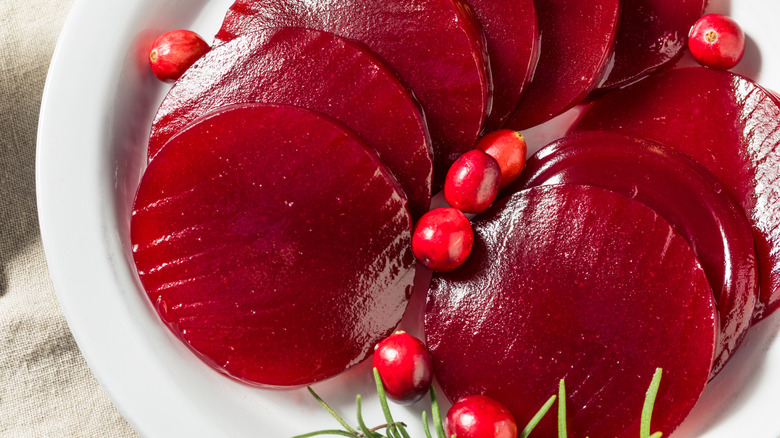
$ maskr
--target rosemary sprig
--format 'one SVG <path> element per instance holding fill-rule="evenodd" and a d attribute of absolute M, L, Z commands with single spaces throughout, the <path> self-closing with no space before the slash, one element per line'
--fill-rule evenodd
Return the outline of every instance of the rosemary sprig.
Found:
<path fill-rule="evenodd" d="M 430 393 L 432 408 L 432 415 L 434 424 L 434 428 L 436 432 L 438 438 L 446 438 L 446 437 L 442 423 L 441 416 L 435 390 L 432 385 L 430 389 Z"/>
<path fill-rule="evenodd" d="M 423 429 L 426 436 L 426 438 L 432 438 L 427 420 L 427 411 L 423 411 L 422 414 L 422 419 Z"/>
<path fill-rule="evenodd" d="M 538 424 L 546 414 L 552 406 L 556 399 L 556 395 L 552 395 L 548 400 L 543 406 L 535 415 L 528 424 L 519 435 L 518 438 L 527 438 L 528 436 Z"/>
<path fill-rule="evenodd" d="M 335 429 L 330 430 L 324 430 L 316 431 L 296 436 L 292 438 L 307 438 L 322 435 L 330 435 L 343 436 L 355 438 L 357 435 L 351 433 L 346 431 Z"/>
<path fill-rule="evenodd" d="M 357 415 L 358 424 L 361 431 L 363 435 L 367 438 L 378 438 L 383 435 L 376 433 L 368 428 L 365 423 L 362 417 L 361 399 L 361 395 L 359 393 L 356 397 Z"/>
<path fill-rule="evenodd" d="M 564 379 L 561 379 L 559 383 L 558 406 L 558 438 L 567 438 L 566 405 L 566 393 Z"/>
<path fill-rule="evenodd" d="M 389 437 L 396 438 L 410 438 L 403 424 L 397 425 L 393 419 L 388 405 L 386 396 L 381 378 L 377 369 L 373 367 L 373 372 L 381 407 L 388 425 L 387 429 Z"/>
<path fill-rule="evenodd" d="M 331 416 L 335 418 L 342 426 L 347 432 L 352 434 L 352 436 L 357 436 L 358 432 L 354 429 L 337 413 L 310 387 L 307 388 L 309 392 Z"/>
<path fill-rule="evenodd" d="M 662 368 L 657 368 L 654 374 L 649 387 L 646 393 L 646 395 L 641 416 L 640 431 L 640 438 L 661 438 L 662 434 L 661 432 L 656 432 L 651 437 L 650 433 L 652 413 L 656 398 L 658 392 L 663 371 Z"/>
<path fill-rule="evenodd" d="M 344 430 L 332 429 L 325 429 L 296 436 L 292 438 L 306 438 L 323 435 L 340 436 L 355 438 L 411 438 L 404 423 L 395 421 L 389 408 L 383 384 L 377 370 L 373 369 L 374 377 L 380 402 L 386 423 L 372 428 L 368 428 L 362 416 L 362 404 L 360 395 L 356 396 L 358 428 L 353 428 L 310 387 L 307 388 L 311 394 L 329 414 L 341 424 Z M 558 405 L 558 438 L 567 438 L 567 426 L 566 391 L 564 379 L 560 379 L 558 394 L 551 396 L 538 412 L 534 416 L 518 436 L 520 438 L 527 438 L 551 408 L 557 399 Z M 662 432 L 650 433 L 652 412 L 660 384 L 663 369 L 657 368 L 647 391 L 641 415 L 640 432 L 640 438 L 662 438 Z M 431 387 L 429 391 L 433 426 L 437 438 L 447 438 L 443 427 L 443 423 L 435 389 Z M 422 411 L 422 421 L 424 432 L 426 438 L 433 438 L 430 431 L 427 412 Z M 386 430 L 387 436 L 377 432 L 382 429 Z M 453 436 L 448 438 L 457 438 Z"/>

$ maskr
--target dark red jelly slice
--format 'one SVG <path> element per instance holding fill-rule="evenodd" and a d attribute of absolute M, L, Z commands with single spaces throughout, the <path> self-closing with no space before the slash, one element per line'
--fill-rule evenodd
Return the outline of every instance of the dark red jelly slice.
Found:
<path fill-rule="evenodd" d="M 718 372 L 741 342 L 751 322 L 758 291 L 756 260 L 751 227 L 741 208 L 722 188 L 722 184 L 703 167 L 685 155 L 654 142 L 607 132 L 594 131 L 573 134 L 545 147 L 528 160 L 525 170 L 513 189 L 519 190 L 541 185 L 566 183 L 594 185 L 623 194 L 647 205 L 670 223 L 672 227 L 688 241 L 706 273 L 719 309 L 720 321 L 719 341 L 713 367 L 713 374 Z"/>
<path fill-rule="evenodd" d="M 493 82 L 493 107 L 485 123 L 485 131 L 489 132 L 500 128 L 516 108 L 525 89 L 533 74 L 538 58 L 539 29 L 533 0 L 468 0 L 481 24 L 487 43 Z"/>
<path fill-rule="evenodd" d="M 236 0 L 229 10 L 216 37 L 218 41 L 228 41 L 239 35 L 250 33 L 262 28 L 290 26 L 323 30 L 363 43 L 393 69 L 404 83 L 420 101 L 427 119 L 434 147 L 434 184 L 442 183 L 448 167 L 458 156 L 472 148 L 479 134 L 490 107 L 491 85 L 486 50 L 479 23 L 465 0 L 324 0 L 310 1 L 288 0 Z"/>
<path fill-rule="evenodd" d="M 780 106 L 770 94 L 749 79 L 727 72 L 697 67 L 666 72 L 646 79 L 626 88 L 604 96 L 585 114 L 576 130 L 612 130 L 657 141 L 685 153 L 703 165 L 723 184 L 725 189 L 741 204 L 753 226 L 759 270 L 760 297 L 756 307 L 756 320 L 765 317 L 780 306 L 780 185 L 777 180 L 780 162 Z"/>
<path fill-rule="evenodd" d="M 434 278 L 426 303 L 425 332 L 438 380 L 450 400 L 481 393 L 497 400 L 509 408 L 519 424 L 526 424 L 550 396 L 556 393 L 559 379 L 566 379 L 568 429 L 570 437 L 637 437 L 645 392 L 657 367 L 663 367 L 663 377 L 652 417 L 652 430 L 670 434 L 692 409 L 709 377 L 717 337 L 717 314 L 711 288 L 690 246 L 666 221 L 642 203 L 599 187 L 568 185 L 536 187 L 504 199 L 474 221 L 475 246 L 467 262 L 457 270 Z M 548 413 L 533 433 L 541 437 L 557 436 L 556 417 Z"/>
<path fill-rule="evenodd" d="M 534 0 L 541 36 L 539 61 L 532 79 L 516 110 L 506 123 L 506 127 L 517 130 L 523 130 L 544 122 L 564 112 L 583 100 L 599 83 L 612 52 L 619 16 L 619 0 Z"/>
<path fill-rule="evenodd" d="M 676 62 L 681 58 L 687 45 L 687 38 L 691 27 L 703 13 L 705 0 L 621 0 L 620 22 L 615 43 L 615 51 L 614 64 L 605 82 L 599 87 L 598 91 L 604 91 L 626 85 Z"/>
<path fill-rule="evenodd" d="M 251 385 L 283 387 L 304 385 L 336 375 L 368 357 L 376 343 L 389 334 L 402 317 L 413 284 L 414 260 L 411 250 L 411 222 L 403 192 L 388 171 L 360 139 L 336 123 L 307 110 L 289 106 L 259 105 L 230 107 L 210 114 L 172 138 L 151 162 L 143 176 L 134 202 L 131 226 L 133 253 L 141 282 L 164 324 L 203 360 L 225 374 Z"/>
<path fill-rule="evenodd" d="M 235 103 L 263 102 L 289 104 L 315 110 L 337 119 L 357 134 L 376 150 L 382 160 L 399 180 L 410 201 L 410 210 L 416 218 L 428 211 L 431 194 L 432 160 L 430 140 L 424 118 L 416 104 L 398 79 L 368 51 L 354 43 L 324 32 L 294 28 L 277 28 L 254 32 L 217 47 L 197 62 L 172 88 L 158 110 L 152 127 L 148 157 L 153 157 L 168 139 L 194 120 L 215 109 Z"/>

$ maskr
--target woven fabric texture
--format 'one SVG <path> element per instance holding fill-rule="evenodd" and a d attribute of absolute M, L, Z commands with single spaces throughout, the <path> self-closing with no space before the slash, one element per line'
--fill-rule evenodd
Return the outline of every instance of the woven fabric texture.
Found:
<path fill-rule="evenodd" d="M 0 437 L 132 437 L 137 435 L 113 405 L 88 368 L 69 330 L 53 289 L 47 268 L 38 225 L 35 195 L 35 148 L 39 109 L 47 71 L 58 36 L 73 0 L 1 0 L 0 5 L 0 132 Z"/>

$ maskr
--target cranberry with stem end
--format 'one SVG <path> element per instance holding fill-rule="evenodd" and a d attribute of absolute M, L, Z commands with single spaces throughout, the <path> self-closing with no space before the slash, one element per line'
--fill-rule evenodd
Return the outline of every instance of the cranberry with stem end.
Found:
<path fill-rule="evenodd" d="M 465 262 L 471 252 L 474 240 L 473 230 L 469 221 L 462 212 L 454 208 L 438 208 L 428 212 L 418 221 L 412 239 L 412 250 L 418 261 L 430 269 L 440 272 L 446 272 L 454 270 Z"/>
<path fill-rule="evenodd" d="M 451 166 L 446 177 L 444 187 L 444 195 L 449 205 L 460 210 L 465 213 L 479 213 L 487 209 L 493 202 L 497 195 L 501 181 L 501 168 L 495 158 L 480 150 L 474 149 L 460 156 Z"/>
<path fill-rule="evenodd" d="M 517 423 L 507 408 L 497 401 L 489 397 L 481 395 L 466 396 L 458 401 L 447 412 L 445 428 L 447 437 L 455 436 L 459 438 L 517 438 Z"/>
<path fill-rule="evenodd" d="M 688 45 L 691 54 L 698 63 L 704 66 L 717 69 L 727 70 L 737 65 L 743 57 L 745 48 L 745 35 L 740 26 L 732 18 L 718 14 L 708 14 L 699 19 L 690 30 Z"/>
<path fill-rule="evenodd" d="M 173 30 L 162 34 L 153 42 L 149 57 L 150 66 L 154 75 L 163 82 L 173 82 L 180 78 L 185 71 L 197 60 L 210 50 L 210 47 L 197 33 L 187 30 Z"/>
<path fill-rule="evenodd" d="M 431 385 L 433 377 L 431 357 L 427 347 L 419 340 L 403 331 L 397 331 L 380 342 L 375 348 L 373 359 L 373 367 L 377 369 L 382 381 L 387 397 L 399 404 L 409 405 L 421 399 L 427 392 Z"/>
<path fill-rule="evenodd" d="M 480 139 L 474 148 L 484 151 L 498 162 L 501 172 L 501 180 L 499 188 L 502 189 L 506 187 L 510 184 L 519 176 L 525 165 L 527 152 L 527 145 L 523 136 L 520 132 L 508 129 L 501 129 L 487 134 Z"/>

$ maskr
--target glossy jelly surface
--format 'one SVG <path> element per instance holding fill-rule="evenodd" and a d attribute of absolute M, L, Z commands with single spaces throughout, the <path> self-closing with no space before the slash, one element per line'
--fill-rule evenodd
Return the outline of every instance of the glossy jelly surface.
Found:
<path fill-rule="evenodd" d="M 491 106 L 492 88 L 485 44 L 478 20 L 464 0 L 326 0 L 310 1 L 288 0 L 237 0 L 228 11 L 222 26 L 216 37 L 217 41 L 226 41 L 262 28 L 287 26 L 308 28 L 326 31 L 364 44 L 392 69 L 412 92 L 422 105 L 434 145 L 434 184 L 442 183 L 449 165 L 460 155 L 474 146 Z"/>
<path fill-rule="evenodd" d="M 541 36 L 539 61 L 531 81 L 516 110 L 508 120 L 505 127 L 517 130 L 523 130 L 544 122 L 564 112 L 583 100 L 599 83 L 612 53 L 619 17 L 619 0 L 534 0 Z"/>
<path fill-rule="evenodd" d="M 719 308 L 720 324 L 719 341 L 712 373 L 718 372 L 741 342 L 751 323 L 758 292 L 756 260 L 751 227 L 742 209 L 706 169 L 683 154 L 651 141 L 608 132 L 593 131 L 573 134 L 543 148 L 528 160 L 526 168 L 513 189 L 519 190 L 541 185 L 558 184 L 583 184 L 601 187 L 632 198 L 648 206 L 670 223 L 672 227 L 686 239 L 693 249 L 707 276 Z"/>
<path fill-rule="evenodd" d="M 621 0 L 620 22 L 616 39 L 614 63 L 605 82 L 599 87 L 598 92 L 620 87 L 673 64 L 681 58 L 687 46 L 688 34 L 691 27 L 703 13 L 705 0 Z"/>
<path fill-rule="evenodd" d="M 253 105 L 229 107 L 208 115 L 171 139 L 145 170 L 134 204 L 131 222 L 133 253 L 139 277 L 155 309 L 169 329 L 203 360 L 221 372 L 251 385 L 278 387 L 306 385 L 335 375 L 367 358 L 378 341 L 390 334 L 401 318 L 413 285 L 414 259 L 411 250 L 411 222 L 404 195 L 395 180 L 363 142 L 340 125 L 313 112 L 291 106 Z"/>
<path fill-rule="evenodd" d="M 648 207 L 632 199 L 601 188 L 568 184 L 532 188 L 505 199 L 474 220 L 475 246 L 471 256 L 459 270 L 435 276 L 426 304 L 425 331 L 438 380 L 451 401 L 473 393 L 490 396 L 508 407 L 519 424 L 526 424 L 550 396 L 557 393 L 559 379 L 566 379 L 569 437 L 638 437 L 644 393 L 657 366 L 665 370 L 652 417 L 652 430 L 668 436 L 689 413 L 708 380 L 717 337 L 717 313 L 709 284 L 690 246 L 668 223 Z M 557 436 L 556 416 L 548 413 L 533 433 L 542 437 Z"/>
<path fill-rule="evenodd" d="M 382 160 L 399 180 L 410 201 L 410 210 L 416 218 L 428 210 L 431 196 L 432 151 L 425 121 L 417 105 L 393 73 L 363 47 L 328 33 L 295 28 L 279 28 L 254 32 L 217 47 L 194 66 L 174 85 L 162 103 L 153 122 L 149 146 L 149 157 L 153 158 L 167 140 L 193 121 L 211 111 L 230 104 L 260 102 L 290 104 L 318 111 L 338 120 L 356 133 L 377 151 Z"/>
<path fill-rule="evenodd" d="M 538 59 L 539 29 L 533 0 L 468 0 L 480 22 L 486 39 L 493 81 L 493 106 L 490 114 L 485 122 L 485 130 L 489 132 L 501 127 L 517 106 L 522 95 L 534 72 Z"/>
<path fill-rule="evenodd" d="M 665 72 L 604 96 L 591 107 L 576 127 L 577 130 L 610 130 L 653 140 L 685 153 L 704 166 L 722 183 L 724 188 L 741 204 L 752 224 L 759 266 L 760 297 L 756 307 L 756 318 L 761 319 L 780 307 L 780 186 L 777 182 L 780 174 L 780 105 L 769 93 L 749 79 L 728 72 L 696 67 Z"/>

